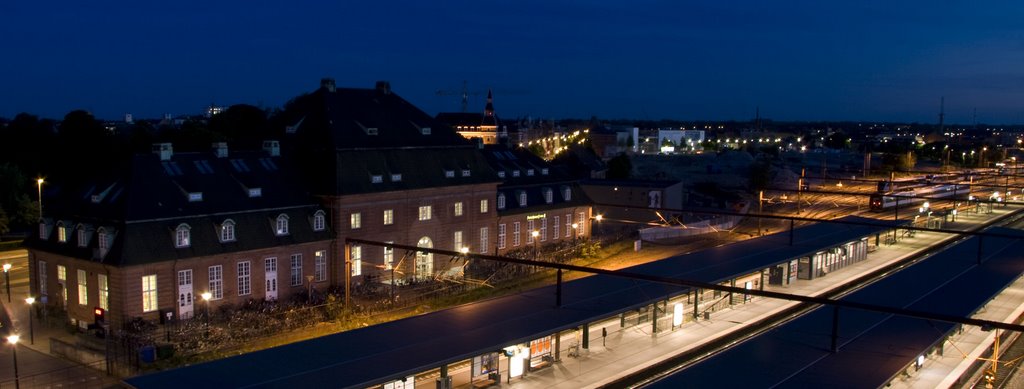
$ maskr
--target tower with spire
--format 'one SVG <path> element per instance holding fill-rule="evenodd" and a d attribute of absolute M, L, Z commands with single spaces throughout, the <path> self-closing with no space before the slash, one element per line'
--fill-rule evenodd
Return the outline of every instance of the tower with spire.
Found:
<path fill-rule="evenodd" d="M 493 91 L 489 89 L 487 96 L 486 104 L 482 114 L 478 113 L 457 113 L 453 112 L 439 113 L 436 119 L 449 125 L 465 138 L 472 139 L 476 138 L 481 139 L 483 144 L 495 144 L 499 143 L 500 138 L 507 137 L 507 133 L 500 128 L 500 121 L 496 115 L 493 104 Z"/>

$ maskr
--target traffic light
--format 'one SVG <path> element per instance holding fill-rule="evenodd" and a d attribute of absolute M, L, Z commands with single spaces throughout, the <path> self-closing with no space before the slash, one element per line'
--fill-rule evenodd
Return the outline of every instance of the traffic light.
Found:
<path fill-rule="evenodd" d="M 105 309 L 98 307 L 94 307 L 94 324 L 98 327 L 102 328 L 105 323 Z"/>

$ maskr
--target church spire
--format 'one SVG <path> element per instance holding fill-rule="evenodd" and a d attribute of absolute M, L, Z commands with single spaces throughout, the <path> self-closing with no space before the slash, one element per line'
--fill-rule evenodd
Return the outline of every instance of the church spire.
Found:
<path fill-rule="evenodd" d="M 488 89 L 487 102 L 484 110 L 484 114 L 483 121 L 482 125 L 487 126 L 497 126 L 497 121 L 495 115 L 493 104 L 493 94 L 491 89 Z"/>

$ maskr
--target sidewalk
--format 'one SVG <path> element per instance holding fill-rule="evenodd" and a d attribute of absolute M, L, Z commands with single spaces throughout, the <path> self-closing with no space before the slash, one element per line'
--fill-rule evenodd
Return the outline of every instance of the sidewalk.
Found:
<path fill-rule="evenodd" d="M 26 347 L 50 355 L 50 338 L 57 338 L 74 344 L 74 337 L 58 326 L 51 325 L 47 326 L 39 322 L 38 317 L 33 317 L 30 330 L 29 309 L 25 299 L 30 295 L 27 250 L 14 250 L 0 253 L 0 263 L 11 263 L 12 267 L 10 276 L 11 286 L 11 298 L 9 303 L 6 294 L 6 289 L 2 291 L 0 303 L 3 307 L 5 316 L 9 318 L 13 331 L 20 335 L 19 347 Z M 34 338 L 34 342 L 30 338 Z"/>

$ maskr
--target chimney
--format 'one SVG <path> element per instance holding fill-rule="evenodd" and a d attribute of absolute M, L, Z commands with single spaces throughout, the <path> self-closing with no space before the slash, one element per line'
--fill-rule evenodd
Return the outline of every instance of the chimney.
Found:
<path fill-rule="evenodd" d="M 335 80 L 332 78 L 322 78 L 320 84 L 321 88 L 325 89 L 329 92 L 333 92 L 332 93 L 336 91 L 336 87 Z"/>
<path fill-rule="evenodd" d="M 278 141 L 274 140 L 267 140 L 263 142 L 263 147 L 264 151 L 268 152 L 271 157 L 276 157 L 280 156 L 280 146 Z"/>
<path fill-rule="evenodd" d="M 227 142 L 215 142 L 211 144 L 216 158 L 228 158 L 228 149 Z"/>
<path fill-rule="evenodd" d="M 159 155 L 161 161 L 169 161 L 173 155 L 173 148 L 171 143 L 154 143 L 152 147 L 153 153 Z"/>
<path fill-rule="evenodd" d="M 390 84 L 388 81 L 377 81 L 376 84 L 376 90 L 380 93 L 386 95 L 390 94 L 391 93 L 391 89 Z"/>

